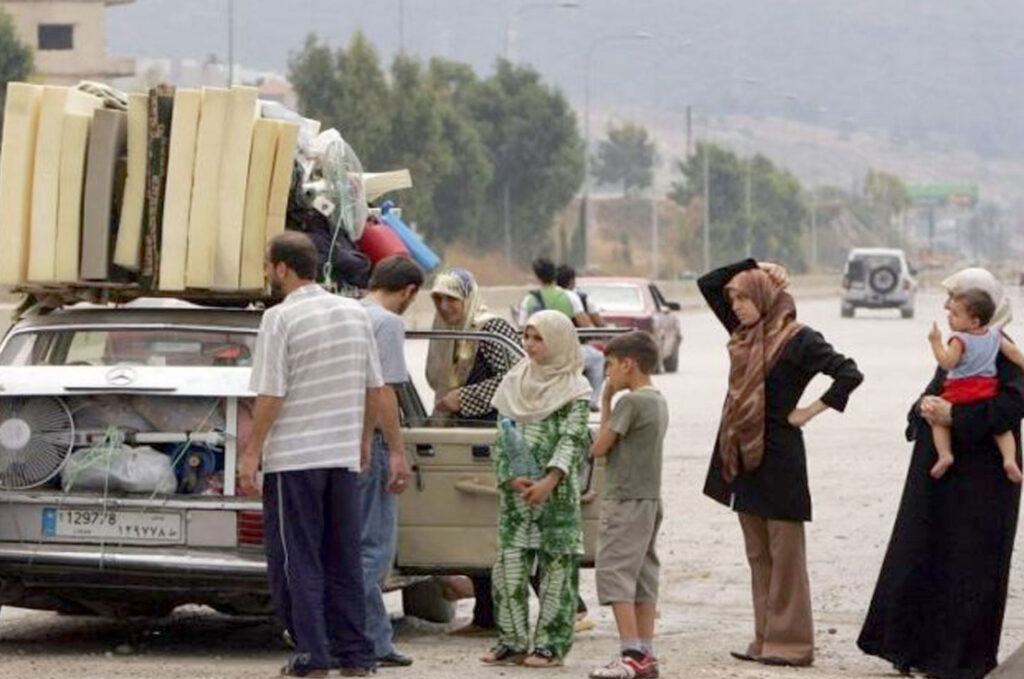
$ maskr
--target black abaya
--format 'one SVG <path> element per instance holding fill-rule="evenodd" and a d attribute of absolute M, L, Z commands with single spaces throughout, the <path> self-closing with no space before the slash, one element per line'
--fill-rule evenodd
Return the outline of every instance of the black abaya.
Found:
<path fill-rule="evenodd" d="M 907 437 L 915 443 L 904 492 L 884 562 L 858 643 L 863 652 L 884 658 L 903 670 L 913 669 L 946 679 L 980 679 L 996 666 L 1006 600 L 1011 558 L 1016 530 L 1021 488 L 1006 478 L 994 435 L 1012 429 L 1017 442 L 1017 457 L 1020 464 L 1020 421 L 1024 413 L 1024 387 L 1019 369 L 1001 357 L 998 362 L 1000 394 L 990 401 L 952 407 L 954 464 L 942 479 L 933 480 L 928 473 L 936 459 L 930 428 L 915 406 L 910 412 Z M 945 374 L 939 370 L 925 394 L 939 394 Z"/>

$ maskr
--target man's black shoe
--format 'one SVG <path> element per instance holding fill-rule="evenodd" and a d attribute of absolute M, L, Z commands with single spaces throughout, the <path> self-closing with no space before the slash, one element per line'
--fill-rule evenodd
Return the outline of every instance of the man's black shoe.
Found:
<path fill-rule="evenodd" d="M 397 651 L 393 651 L 386 655 L 376 658 L 376 661 L 379 667 L 407 667 L 413 664 L 413 659 L 397 652 Z"/>

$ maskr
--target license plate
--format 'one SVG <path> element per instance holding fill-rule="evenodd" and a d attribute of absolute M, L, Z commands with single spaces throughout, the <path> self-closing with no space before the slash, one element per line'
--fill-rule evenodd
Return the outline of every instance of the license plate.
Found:
<path fill-rule="evenodd" d="M 74 541 L 108 541 L 134 543 L 182 544 L 184 540 L 181 512 L 151 512 L 95 509 L 44 507 L 42 514 L 42 533 L 44 538 Z"/>

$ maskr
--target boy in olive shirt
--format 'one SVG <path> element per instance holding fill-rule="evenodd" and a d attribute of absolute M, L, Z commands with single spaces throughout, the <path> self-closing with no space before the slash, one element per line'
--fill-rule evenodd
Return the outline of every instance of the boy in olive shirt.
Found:
<path fill-rule="evenodd" d="M 616 338 L 606 345 L 606 382 L 602 397 L 602 418 L 600 432 L 591 449 L 595 457 L 607 457 L 597 556 L 597 587 L 600 604 L 612 606 L 620 638 L 620 653 L 612 662 L 589 673 L 593 679 L 652 679 L 658 676 L 658 662 L 652 650 L 658 588 L 659 561 L 655 549 L 656 536 L 662 519 L 661 490 L 662 448 L 668 422 L 667 404 L 663 396 L 652 384 L 650 376 L 659 361 L 658 348 L 649 334 L 633 332 Z M 612 397 L 620 391 L 627 391 L 612 410 Z"/>

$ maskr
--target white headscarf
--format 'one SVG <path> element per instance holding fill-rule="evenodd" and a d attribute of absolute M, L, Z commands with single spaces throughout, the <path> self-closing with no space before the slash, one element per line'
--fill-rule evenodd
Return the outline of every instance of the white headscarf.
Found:
<path fill-rule="evenodd" d="M 989 324 L 990 327 L 1002 329 L 1012 321 L 1012 309 L 1010 300 L 1004 293 L 1002 285 L 994 275 L 985 269 L 981 268 L 967 268 L 956 273 L 944 280 L 941 284 L 950 295 L 961 294 L 971 289 L 979 289 L 987 293 L 996 305 L 996 310 Z"/>
<path fill-rule="evenodd" d="M 576 330 L 569 318 L 559 311 L 545 310 L 532 315 L 526 327 L 533 327 L 543 339 L 547 351 L 538 361 L 525 357 L 506 374 L 493 397 L 492 405 L 503 415 L 525 424 L 539 422 L 567 404 L 578 399 L 589 398 L 593 390 L 583 375 L 584 361 Z"/>

